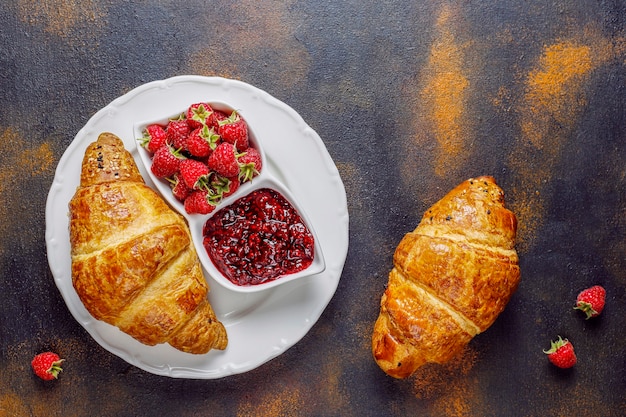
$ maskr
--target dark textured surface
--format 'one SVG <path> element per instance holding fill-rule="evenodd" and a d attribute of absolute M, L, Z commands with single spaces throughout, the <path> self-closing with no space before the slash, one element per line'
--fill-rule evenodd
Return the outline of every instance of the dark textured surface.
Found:
<path fill-rule="evenodd" d="M 621 1 L 385 1 L 381 2 L 269 1 L 54 1 L 11 0 L 0 5 L 0 187 L 2 224 L 0 242 L 0 416 L 197 416 L 201 415 L 334 416 L 507 416 L 570 415 L 581 409 L 599 417 L 626 415 L 626 196 L 626 4 Z M 293 107 L 321 137 L 337 165 L 346 188 L 350 215 L 350 249 L 338 290 L 323 315 L 307 336 L 284 354 L 249 373 L 212 381 L 178 380 L 148 374 L 115 357 L 95 343 L 69 313 L 49 273 L 44 240 L 44 206 L 56 164 L 76 133 L 98 109 L 142 83 L 183 74 L 215 75 L 239 79 L 259 87 Z M 370 356 L 370 335 L 395 248 L 404 233 L 414 228 L 426 208 L 467 177 L 492 174 L 505 191 L 508 206 L 518 215 L 522 283 L 506 310 L 489 330 L 475 338 L 464 353 L 447 365 L 427 367 L 409 380 L 397 381 L 383 375 Z M 607 287 L 607 308 L 599 319 L 586 321 L 572 309 L 577 292 L 597 282 Z M 48 384 L 36 379 L 28 368 L 31 357 L 43 349 L 55 349 L 67 359 L 60 379 Z M 542 352 L 557 335 L 570 338 L 577 348 L 579 364 L 567 373 L 550 366 Z"/>

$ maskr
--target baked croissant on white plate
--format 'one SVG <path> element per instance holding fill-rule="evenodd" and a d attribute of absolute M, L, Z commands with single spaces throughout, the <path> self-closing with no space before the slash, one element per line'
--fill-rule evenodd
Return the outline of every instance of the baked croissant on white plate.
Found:
<path fill-rule="evenodd" d="M 110 133 L 102 133 L 95 142 L 88 146 L 82 164 L 80 184 L 69 204 L 72 283 L 81 301 L 92 316 L 117 327 L 143 344 L 152 345 L 166 343 L 183 352 L 202 354 L 214 349 L 225 349 L 228 342 L 225 328 L 217 318 L 207 298 L 208 289 L 187 223 L 152 189 L 146 185 L 132 157 L 118 137 Z"/>
<path fill-rule="evenodd" d="M 396 378 L 406 378 L 427 362 L 445 363 L 462 350 L 474 336 L 490 327 L 502 311 L 517 288 L 520 278 L 517 254 L 514 247 L 517 225 L 516 215 L 504 207 L 504 193 L 492 177 L 485 176 L 466 180 L 451 191 L 428 210 L 415 230 L 405 235 L 395 252 L 386 290 L 381 298 L 380 311 L 372 334 L 372 353 L 379 367 L 389 375 Z"/>

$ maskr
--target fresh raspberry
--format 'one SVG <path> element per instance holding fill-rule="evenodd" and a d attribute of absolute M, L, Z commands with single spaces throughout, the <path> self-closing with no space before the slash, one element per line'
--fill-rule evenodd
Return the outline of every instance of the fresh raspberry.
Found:
<path fill-rule="evenodd" d="M 211 154 L 207 161 L 209 169 L 210 169 L 225 177 L 231 177 L 238 176 L 239 172 L 239 164 L 237 160 L 237 156 L 234 145 L 226 142 L 221 142 Z"/>
<path fill-rule="evenodd" d="M 576 364 L 577 360 L 572 343 L 566 339 L 562 339 L 560 335 L 557 341 L 552 341 L 550 350 L 543 350 L 548 356 L 549 361 L 556 366 L 560 368 L 571 368 Z"/>
<path fill-rule="evenodd" d="M 224 112 L 219 110 L 213 109 L 213 115 L 211 125 L 216 131 L 218 130 L 220 121 L 227 119 L 228 119 L 229 115 Z"/>
<path fill-rule="evenodd" d="M 208 157 L 213 149 L 215 149 L 220 138 L 214 131 L 213 128 L 204 125 L 195 129 L 190 133 L 186 140 L 185 147 L 186 151 L 193 157 L 201 159 Z"/>
<path fill-rule="evenodd" d="M 213 115 L 213 109 L 208 103 L 204 102 L 196 103 L 189 106 L 186 112 L 186 118 L 190 129 L 196 129 L 206 125 L 210 126 L 214 118 Z"/>
<path fill-rule="evenodd" d="M 240 185 L 241 184 L 238 177 L 234 175 L 234 177 L 227 178 L 228 182 L 228 184 L 222 188 L 223 190 L 223 196 L 224 198 L 229 196 L 236 192 Z"/>
<path fill-rule="evenodd" d="M 575 309 L 583 311 L 586 315 L 586 319 L 598 316 L 603 310 L 605 305 L 606 290 L 600 285 L 596 285 L 581 291 L 577 297 Z"/>
<path fill-rule="evenodd" d="M 180 174 L 183 181 L 187 187 L 193 190 L 204 188 L 208 182 L 209 170 L 208 166 L 202 162 L 194 159 L 188 159 L 181 161 L 180 168 Z"/>
<path fill-rule="evenodd" d="M 218 202 L 217 199 L 222 200 L 220 199 L 225 198 L 231 195 L 239 188 L 240 182 L 237 176 L 228 178 L 217 174 L 211 176 L 210 182 L 210 186 L 214 193 L 216 197 L 216 202 Z"/>
<path fill-rule="evenodd" d="M 184 117 L 180 116 L 178 119 L 170 120 L 166 126 L 167 142 L 171 145 L 177 150 L 184 150 L 185 146 L 185 142 L 190 132 L 190 129 L 188 124 Z"/>
<path fill-rule="evenodd" d="M 239 178 L 242 183 L 250 180 L 259 174 L 262 168 L 262 162 L 260 153 L 253 147 L 249 147 L 242 155 L 238 157 L 238 161 L 240 168 Z"/>
<path fill-rule="evenodd" d="M 59 357 L 58 354 L 51 352 L 44 352 L 35 356 L 31 362 L 32 369 L 37 376 L 44 380 L 52 380 L 57 378 L 60 371 L 62 371 L 61 365 L 64 360 Z"/>
<path fill-rule="evenodd" d="M 172 192 L 173 196 L 178 200 L 182 202 L 187 198 L 192 191 L 185 183 L 180 177 L 180 175 L 175 175 L 168 179 Z"/>
<path fill-rule="evenodd" d="M 249 146 L 249 141 L 247 124 L 241 116 L 234 110 L 227 119 L 221 120 L 218 123 L 218 133 L 224 141 L 235 145 L 238 151 L 245 151 Z"/>
<path fill-rule="evenodd" d="M 178 172 L 181 161 L 184 160 L 178 151 L 174 150 L 171 146 L 167 145 L 168 146 L 163 146 L 156 151 L 152 159 L 151 171 L 156 176 L 160 178 L 166 178 L 172 176 Z"/>
<path fill-rule="evenodd" d="M 185 211 L 189 214 L 208 214 L 214 210 L 216 206 L 211 203 L 211 196 L 210 192 L 206 189 L 199 190 L 195 190 L 185 199 L 184 203 L 184 207 Z"/>
<path fill-rule="evenodd" d="M 155 153 L 159 148 L 165 145 L 167 136 L 165 130 L 161 125 L 155 124 L 151 124 L 146 127 L 144 131 L 143 136 L 140 141 L 142 146 L 151 153 Z"/>

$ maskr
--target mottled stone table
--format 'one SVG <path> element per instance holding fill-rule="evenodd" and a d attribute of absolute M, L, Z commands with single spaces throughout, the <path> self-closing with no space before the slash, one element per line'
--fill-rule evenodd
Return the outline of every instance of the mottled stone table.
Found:
<path fill-rule="evenodd" d="M 626 3 L 619 1 L 384 1 L 380 2 L 272 1 L 43 1 L 13 0 L 0 5 L 0 191 L 2 198 L 0 252 L 0 416 L 365 416 L 556 416 L 582 413 L 600 416 L 626 415 L 626 101 Z M 44 208 L 56 165 L 75 135 L 99 109 L 140 84 L 183 74 L 213 75 L 241 80 L 262 89 L 293 107 L 322 138 L 345 184 L 350 218 L 350 247 L 337 291 L 311 332 L 283 354 L 250 372 L 215 380 L 174 379 L 146 373 L 100 347 L 72 317 L 54 283 L 46 253 Z M 467 177 L 493 175 L 505 191 L 507 205 L 519 216 L 518 249 L 522 272 L 521 285 L 502 315 L 488 331 L 476 337 L 462 354 L 446 365 L 425 367 L 409 380 L 387 378 L 372 359 L 369 341 L 395 248 L 405 232 L 414 229 L 426 208 Z M 605 312 L 598 319 L 586 321 L 572 308 L 577 292 L 598 282 L 609 292 Z M 45 384 L 30 372 L 29 361 L 36 352 L 53 348 L 67 359 L 59 380 Z M 574 341 L 580 363 L 566 373 L 551 366 L 542 352 L 558 334 Z"/>

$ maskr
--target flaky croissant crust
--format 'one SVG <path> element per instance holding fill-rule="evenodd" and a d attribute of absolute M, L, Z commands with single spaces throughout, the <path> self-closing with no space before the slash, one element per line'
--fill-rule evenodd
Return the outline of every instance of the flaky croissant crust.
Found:
<path fill-rule="evenodd" d="M 375 324 L 372 339 L 372 349 L 375 360 L 386 373 L 397 378 L 406 378 L 427 362 L 445 363 L 464 348 L 475 335 L 486 330 L 503 310 L 518 286 L 520 275 L 517 253 L 514 248 L 517 223 L 515 215 L 504 207 L 504 194 L 492 177 L 484 176 L 465 181 L 450 192 L 428 210 L 415 230 L 404 236 L 394 254 L 394 265 L 381 301 L 379 316 Z"/>
<path fill-rule="evenodd" d="M 73 286 L 87 310 L 97 319 L 116 326 L 137 340 L 148 345 L 167 343 L 182 351 L 192 353 L 205 353 L 212 349 L 223 349 L 228 345 L 225 327 L 218 320 L 207 299 L 208 288 L 186 222 L 161 199 L 156 192 L 145 184 L 132 157 L 118 137 L 109 133 L 103 133 L 86 150 L 82 165 L 80 185 L 69 204 L 72 269 Z"/>

